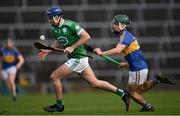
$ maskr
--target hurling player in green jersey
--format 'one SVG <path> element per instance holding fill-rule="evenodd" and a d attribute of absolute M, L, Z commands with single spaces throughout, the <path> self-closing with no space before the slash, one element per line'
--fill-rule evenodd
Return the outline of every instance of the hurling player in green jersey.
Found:
<path fill-rule="evenodd" d="M 84 44 L 88 41 L 90 40 L 90 36 L 84 29 L 79 26 L 79 24 L 73 21 L 69 20 L 65 20 L 63 17 L 62 12 L 60 7 L 55 6 L 48 9 L 46 13 L 48 18 L 49 23 L 52 24 L 53 29 L 52 30 L 56 40 L 54 42 L 51 47 L 56 47 L 60 46 L 64 47 L 64 51 L 68 56 L 68 60 L 54 71 L 52 73 L 50 77 L 53 83 L 54 89 L 55 89 L 56 99 L 56 103 L 53 105 L 45 107 L 43 109 L 48 112 L 62 112 L 64 109 L 62 88 L 61 79 L 70 75 L 74 73 L 79 73 L 81 76 L 91 87 L 100 89 L 114 93 L 121 97 L 126 106 L 126 110 L 128 109 L 129 99 L 130 95 L 128 91 L 124 90 L 122 90 L 116 87 L 105 81 L 99 80 L 96 77 L 88 62 L 88 57 L 80 56 L 82 55 L 78 55 L 75 53 L 86 53 L 86 51 L 84 48 Z M 47 50 L 41 50 L 38 54 L 38 55 L 41 60 L 45 58 L 51 51 Z"/>

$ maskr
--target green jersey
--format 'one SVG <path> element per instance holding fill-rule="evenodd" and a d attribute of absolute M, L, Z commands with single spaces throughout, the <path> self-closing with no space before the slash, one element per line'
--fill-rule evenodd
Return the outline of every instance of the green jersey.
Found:
<path fill-rule="evenodd" d="M 64 20 L 64 22 L 58 27 L 53 26 L 53 34 L 55 37 L 58 43 L 65 48 L 70 46 L 74 44 L 78 41 L 80 40 L 80 36 L 79 35 L 83 30 L 84 29 L 80 27 L 79 24 L 73 21 L 69 20 Z M 86 49 L 85 51 L 84 45 L 82 45 L 76 48 L 75 49 L 73 53 L 68 55 L 68 58 L 76 58 L 78 59 L 83 58 L 86 56 L 77 55 L 76 53 L 86 54 Z"/>

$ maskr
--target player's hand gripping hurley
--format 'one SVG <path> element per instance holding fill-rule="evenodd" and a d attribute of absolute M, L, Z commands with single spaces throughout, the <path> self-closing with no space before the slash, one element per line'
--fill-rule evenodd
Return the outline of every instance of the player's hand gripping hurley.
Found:
<path fill-rule="evenodd" d="M 44 50 L 48 50 L 57 51 L 64 52 L 64 49 L 57 48 L 51 47 L 39 42 L 35 42 L 34 45 L 36 48 Z M 88 57 L 92 59 L 93 59 L 93 56 L 92 56 L 88 54 L 84 54 L 72 52 L 75 54 Z M 45 52 L 44 55 L 45 54 L 46 54 Z M 47 55 L 45 55 L 45 56 L 46 56 Z M 43 54 L 43 53 L 42 53 L 42 54 Z"/>
<path fill-rule="evenodd" d="M 105 60 L 113 63 L 119 65 L 122 63 L 120 62 L 119 62 L 116 60 L 106 55 L 100 55 L 100 57 L 101 57 Z M 93 53 L 94 52 L 94 48 L 86 44 L 85 45 L 86 50 Z M 98 55 L 98 54 L 97 53 L 97 55 Z"/>

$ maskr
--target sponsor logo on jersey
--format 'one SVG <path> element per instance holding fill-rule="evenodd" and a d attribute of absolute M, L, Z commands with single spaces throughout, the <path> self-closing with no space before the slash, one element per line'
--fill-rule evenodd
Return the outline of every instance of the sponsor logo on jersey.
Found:
<path fill-rule="evenodd" d="M 67 28 L 64 28 L 62 29 L 63 33 L 67 33 Z"/>
<path fill-rule="evenodd" d="M 3 61 L 9 63 L 14 62 L 16 60 L 15 56 L 11 55 L 6 55 L 8 56 L 3 56 Z"/>

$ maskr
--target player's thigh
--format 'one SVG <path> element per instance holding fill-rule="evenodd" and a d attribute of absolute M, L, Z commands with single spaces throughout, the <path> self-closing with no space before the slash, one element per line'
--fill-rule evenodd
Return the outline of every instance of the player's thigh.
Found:
<path fill-rule="evenodd" d="M 70 59 L 66 62 L 64 63 L 75 72 L 80 73 L 82 73 L 88 66 L 89 68 L 89 64 L 88 59 L 87 57 L 79 59 L 73 58 Z"/>
<path fill-rule="evenodd" d="M 4 76 L 6 81 L 11 81 L 11 82 L 15 80 L 17 71 L 17 68 L 15 66 L 11 66 L 13 67 L 10 67 L 4 70 L 3 73 Z"/>
<path fill-rule="evenodd" d="M 97 83 L 98 81 L 98 80 L 95 75 L 91 67 L 90 66 L 88 67 L 81 73 L 81 77 L 87 82 L 92 85 L 93 84 Z"/>
<path fill-rule="evenodd" d="M 8 81 L 13 82 L 15 82 L 16 77 L 16 73 L 10 73 L 9 76 Z"/>
<path fill-rule="evenodd" d="M 8 71 L 8 75 L 9 75 L 8 79 L 10 82 L 14 82 L 16 77 L 17 69 L 14 65 L 13 67 L 9 68 Z"/>
<path fill-rule="evenodd" d="M 74 73 L 74 71 L 65 64 L 62 65 L 56 69 L 56 70 L 52 72 L 51 77 L 53 79 L 57 79 L 57 78 L 61 79 L 62 78 L 70 75 Z"/>
<path fill-rule="evenodd" d="M 1 75 L 3 80 L 6 81 L 7 81 L 8 77 L 8 72 L 6 70 L 2 70 Z"/>
<path fill-rule="evenodd" d="M 128 89 L 129 91 L 133 92 L 137 92 L 141 94 L 143 93 L 143 88 L 142 90 L 143 84 L 147 79 L 148 71 L 148 69 L 142 69 L 144 70 L 136 71 L 130 71 L 129 74 Z"/>

